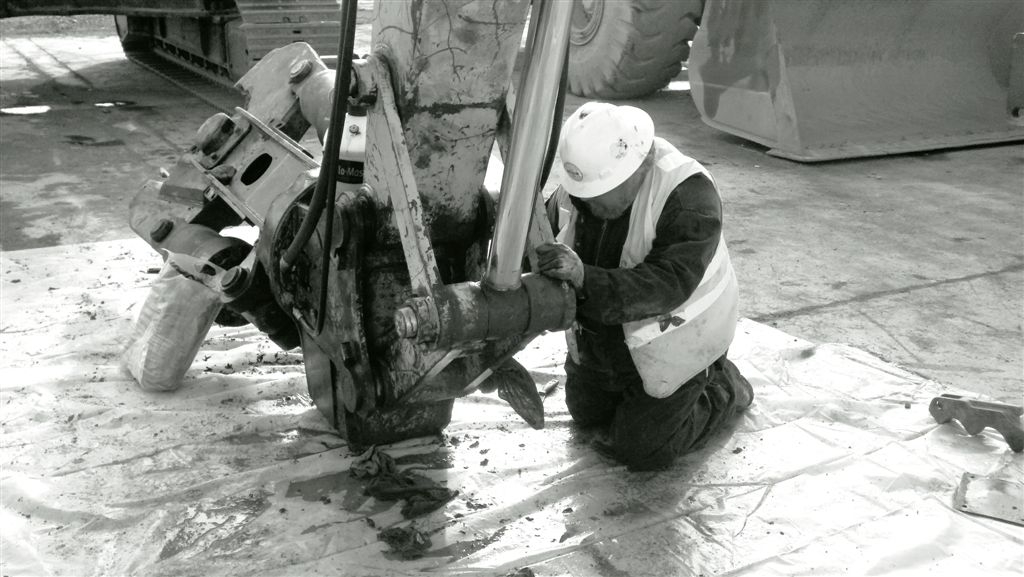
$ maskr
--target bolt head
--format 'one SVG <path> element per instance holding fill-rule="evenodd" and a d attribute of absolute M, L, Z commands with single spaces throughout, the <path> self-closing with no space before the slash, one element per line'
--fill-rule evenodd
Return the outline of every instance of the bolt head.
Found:
<path fill-rule="evenodd" d="M 305 79 L 312 72 L 313 64 L 310 60 L 303 60 L 293 63 L 289 71 L 289 81 L 292 83 L 298 83 Z"/>
<path fill-rule="evenodd" d="M 195 147 L 205 155 L 213 153 L 223 145 L 233 133 L 236 127 L 235 123 L 230 117 L 223 113 L 217 113 L 206 120 L 197 131 L 195 143 Z"/>
<path fill-rule="evenodd" d="M 400 338 L 412 338 L 416 336 L 418 329 L 418 320 L 415 312 L 410 306 L 401 306 L 394 312 L 394 323 L 396 332 Z"/>
<path fill-rule="evenodd" d="M 237 266 L 227 270 L 220 280 L 221 290 L 228 294 L 236 292 L 242 288 L 247 277 L 247 273 L 245 269 Z"/>
<path fill-rule="evenodd" d="M 153 241 L 158 243 L 164 241 L 173 229 L 174 225 L 173 221 L 167 219 L 163 219 L 153 227 L 150 232 L 150 236 Z"/>

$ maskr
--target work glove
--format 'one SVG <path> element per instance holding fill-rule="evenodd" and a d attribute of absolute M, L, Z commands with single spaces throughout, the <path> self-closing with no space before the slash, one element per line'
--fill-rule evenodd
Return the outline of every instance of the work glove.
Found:
<path fill-rule="evenodd" d="M 561 243 L 556 242 L 545 244 L 537 248 L 538 264 L 541 273 L 549 277 L 570 282 L 576 290 L 583 289 L 584 279 L 584 266 L 581 259 L 571 248 Z"/>

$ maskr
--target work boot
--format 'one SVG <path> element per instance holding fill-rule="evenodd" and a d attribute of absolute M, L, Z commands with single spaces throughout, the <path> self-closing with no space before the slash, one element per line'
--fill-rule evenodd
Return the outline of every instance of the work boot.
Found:
<path fill-rule="evenodd" d="M 493 374 L 485 382 L 491 387 L 496 387 L 499 398 L 506 401 L 533 429 L 542 429 L 544 425 L 543 401 L 534 381 L 527 370 L 514 359 L 510 359 L 494 370 Z"/>
<path fill-rule="evenodd" d="M 753 392 L 752 387 L 748 380 L 742 375 L 734 363 L 723 356 L 716 363 L 719 374 L 719 378 L 723 379 L 728 383 L 733 395 L 734 405 L 739 412 L 751 406 L 753 399 Z"/>

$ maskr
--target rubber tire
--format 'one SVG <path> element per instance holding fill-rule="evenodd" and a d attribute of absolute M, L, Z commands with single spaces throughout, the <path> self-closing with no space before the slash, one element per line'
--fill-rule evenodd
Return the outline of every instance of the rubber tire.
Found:
<path fill-rule="evenodd" d="M 616 99 L 634 98 L 650 94 L 666 86 L 680 71 L 682 62 L 689 57 L 689 44 L 696 32 L 704 4 L 703 0 L 593 0 L 603 3 L 603 14 L 598 28 L 588 43 L 582 45 L 570 44 L 568 83 L 569 91 L 578 96 L 593 98 Z"/>

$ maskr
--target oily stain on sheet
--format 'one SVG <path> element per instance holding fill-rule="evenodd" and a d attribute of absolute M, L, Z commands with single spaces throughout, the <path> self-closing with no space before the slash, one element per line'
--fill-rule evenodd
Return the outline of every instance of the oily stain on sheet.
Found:
<path fill-rule="evenodd" d="M 348 471 L 344 471 L 300 481 L 294 481 L 289 484 L 285 497 L 290 498 L 300 498 L 304 501 L 311 502 L 319 501 L 329 504 L 334 495 L 342 494 L 340 506 L 344 510 L 351 512 L 357 512 L 370 516 L 385 512 L 393 507 L 394 503 L 375 501 L 371 507 L 367 509 L 363 507 L 371 498 L 364 494 L 366 483 L 361 480 L 353 478 Z"/>
<path fill-rule="evenodd" d="M 507 525 L 501 527 L 491 535 L 483 538 L 464 541 L 459 541 L 438 549 L 425 553 L 423 557 L 451 557 L 450 562 L 454 562 L 470 555 L 487 547 L 500 539 L 507 529 Z"/>
<path fill-rule="evenodd" d="M 255 431 L 251 431 L 236 433 L 224 436 L 223 439 L 226 443 L 234 445 L 252 445 L 293 443 L 303 439 L 312 439 L 323 436 L 324 432 L 318 430 L 299 427 L 278 431 L 267 431 L 263 432 Z"/>
<path fill-rule="evenodd" d="M 176 533 L 164 546 L 159 555 L 161 561 L 186 552 L 218 551 L 223 554 L 230 554 L 251 546 L 253 537 L 246 529 L 249 523 L 268 509 L 270 505 L 268 497 L 272 494 L 261 490 L 249 493 L 240 497 L 236 496 L 227 497 L 214 502 L 209 507 L 191 506 L 186 509 L 185 516 Z"/>

